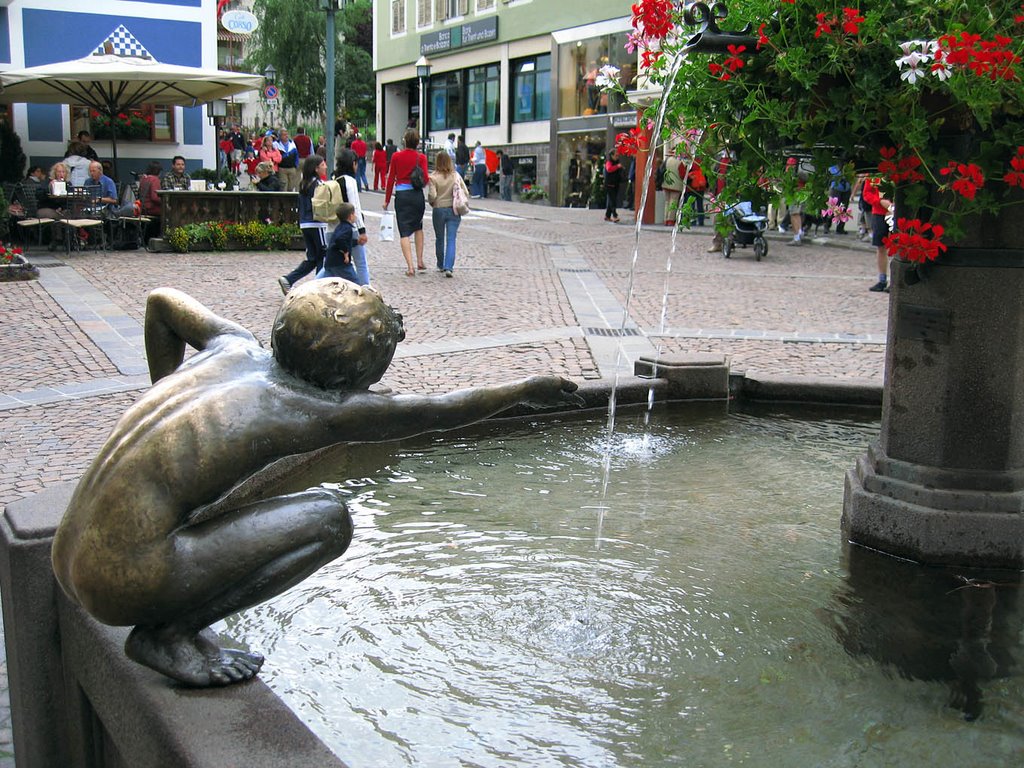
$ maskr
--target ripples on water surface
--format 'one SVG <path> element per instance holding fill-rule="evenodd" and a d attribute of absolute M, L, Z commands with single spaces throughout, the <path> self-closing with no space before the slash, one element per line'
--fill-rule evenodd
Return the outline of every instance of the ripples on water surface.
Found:
<path fill-rule="evenodd" d="M 942 680 L 912 680 L 872 658 L 871 636 L 883 636 L 884 611 L 865 612 L 844 563 L 839 534 L 843 476 L 877 431 L 875 423 L 684 412 L 660 414 L 645 431 L 640 416 L 618 416 L 607 498 L 601 498 L 605 419 L 485 426 L 469 436 L 430 438 L 380 453 L 380 467 L 354 471 L 344 462 L 319 469 L 323 479 L 349 489 L 357 533 L 348 553 L 291 591 L 234 619 L 230 631 L 269 656 L 262 676 L 352 768 L 398 766 L 712 766 L 732 764 L 775 766 L 986 766 L 1024 763 L 1022 684 L 1015 671 L 984 681 L 985 714 L 973 724 L 949 706 L 950 686 Z M 913 655 L 920 639 L 912 619 L 903 639 Z M 1004 590 L 1001 598 L 1016 619 L 1017 590 Z M 937 679 L 949 650 L 936 641 Z M 1019 626 L 1011 625 L 1011 651 L 1019 651 Z"/>

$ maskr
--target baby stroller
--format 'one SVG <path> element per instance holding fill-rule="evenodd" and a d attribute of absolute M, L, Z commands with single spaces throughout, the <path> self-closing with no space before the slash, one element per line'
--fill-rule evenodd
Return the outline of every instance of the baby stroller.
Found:
<path fill-rule="evenodd" d="M 722 251 L 725 258 L 729 258 L 736 246 L 745 247 L 749 245 L 753 245 L 755 259 L 759 262 L 768 252 L 768 246 L 764 234 L 767 228 L 767 217 L 754 213 L 751 202 L 741 202 L 726 209 L 723 213 L 733 221 L 733 231 L 724 239 Z"/>

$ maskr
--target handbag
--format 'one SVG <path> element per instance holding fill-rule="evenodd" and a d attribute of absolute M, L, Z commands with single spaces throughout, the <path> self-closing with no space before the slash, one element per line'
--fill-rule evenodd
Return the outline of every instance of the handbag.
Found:
<path fill-rule="evenodd" d="M 470 209 L 465 189 L 464 181 L 456 174 L 454 176 L 454 182 L 452 190 L 453 210 L 456 215 L 460 217 L 469 213 Z"/>
<path fill-rule="evenodd" d="M 393 212 L 385 210 L 382 214 L 379 231 L 379 240 L 382 242 L 394 242 L 394 216 Z"/>

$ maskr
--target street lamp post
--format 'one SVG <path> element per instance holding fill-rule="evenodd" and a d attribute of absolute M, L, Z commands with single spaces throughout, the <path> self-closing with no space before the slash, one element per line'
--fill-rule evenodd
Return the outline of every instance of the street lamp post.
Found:
<path fill-rule="evenodd" d="M 336 38 L 335 15 L 339 7 L 344 5 L 344 0 L 319 0 L 319 9 L 327 12 L 327 17 L 325 55 L 325 69 L 326 81 L 325 85 L 326 107 L 326 128 L 325 132 L 327 153 L 331 165 L 333 165 L 335 134 L 334 130 L 335 114 L 335 84 Z"/>
<path fill-rule="evenodd" d="M 426 88 L 431 72 L 431 65 L 425 55 L 421 55 L 416 64 L 416 74 L 419 81 L 419 131 L 421 142 L 426 143 L 426 121 L 425 117 L 426 105 Z"/>

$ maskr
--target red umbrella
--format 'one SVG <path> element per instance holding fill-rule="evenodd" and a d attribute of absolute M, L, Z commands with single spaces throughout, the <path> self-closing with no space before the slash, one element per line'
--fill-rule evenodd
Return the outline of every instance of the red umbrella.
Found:
<path fill-rule="evenodd" d="M 485 149 L 485 162 L 489 174 L 497 172 L 500 164 L 497 154 L 493 151 L 489 149 Z"/>

